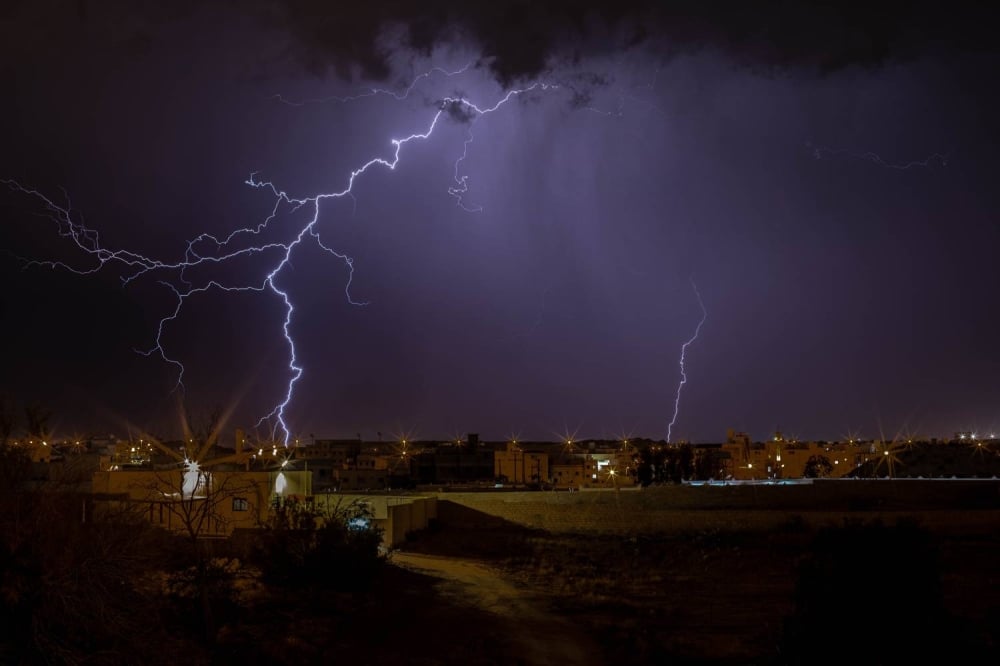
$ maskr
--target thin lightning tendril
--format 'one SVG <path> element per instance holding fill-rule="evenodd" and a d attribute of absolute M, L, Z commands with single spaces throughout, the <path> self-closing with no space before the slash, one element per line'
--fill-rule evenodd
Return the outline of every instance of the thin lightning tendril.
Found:
<path fill-rule="evenodd" d="M 685 369 L 685 359 L 687 348 L 696 341 L 701 329 L 707 318 L 707 312 L 695 282 L 692 277 L 691 284 L 694 292 L 702 312 L 702 316 L 696 327 L 693 336 L 682 344 L 679 362 L 681 379 L 678 384 L 675 397 L 674 409 L 672 419 L 668 425 L 667 442 L 671 443 L 672 429 L 675 424 L 678 417 L 681 394 L 683 388 L 687 381 L 687 377 Z"/>
<path fill-rule="evenodd" d="M 807 142 L 806 146 L 811 149 L 814 159 L 819 160 L 825 155 L 836 156 L 845 155 L 855 159 L 868 161 L 885 168 L 896 170 L 909 170 L 915 168 L 923 168 L 928 169 L 937 164 L 944 168 L 948 165 L 949 154 L 933 153 L 924 159 L 905 162 L 890 162 L 886 161 L 876 153 L 871 151 L 859 152 L 843 149 L 833 149 L 815 146 Z"/>
<path fill-rule="evenodd" d="M 395 172 L 404 147 L 411 142 L 429 140 L 445 113 L 469 125 L 462 153 L 454 163 L 455 186 L 448 188 L 448 192 L 465 211 L 478 212 L 483 207 L 466 205 L 464 198 L 468 191 L 468 176 L 460 172 L 473 140 L 471 126 L 478 117 L 494 112 L 515 98 L 530 92 L 559 89 L 558 85 L 537 82 L 523 88 L 510 90 L 492 106 L 481 107 L 464 97 L 445 97 L 439 100 L 425 131 L 390 140 L 391 157 L 373 157 L 350 172 L 344 189 L 305 197 L 293 197 L 270 181 L 260 180 L 254 171 L 245 182 L 249 187 L 270 191 L 275 201 L 270 213 L 259 225 L 236 229 L 223 238 L 205 232 L 187 242 L 182 260 L 164 262 L 130 250 L 114 250 L 102 246 L 97 232 L 86 227 L 65 193 L 66 204 L 60 205 L 40 191 L 8 179 L 0 181 L 14 191 L 33 197 L 41 202 L 44 215 L 55 222 L 59 236 L 70 239 L 77 248 L 97 260 L 94 266 L 79 269 L 62 261 L 23 260 L 25 267 L 38 266 L 65 270 L 82 275 L 94 274 L 110 263 L 123 267 L 122 287 L 143 276 L 155 273 L 176 275 L 176 283 L 164 278 L 158 280 L 176 299 L 174 310 L 159 320 L 152 348 L 135 351 L 147 357 L 157 355 L 166 363 L 178 367 L 175 389 L 183 389 L 184 364 L 168 354 L 163 344 L 165 329 L 180 316 L 189 297 L 216 290 L 227 292 L 271 292 L 279 298 L 285 309 L 282 330 L 289 349 L 289 379 L 283 399 L 255 425 L 268 424 L 273 440 L 280 436 L 286 446 L 292 433 L 286 421 L 286 410 L 293 397 L 295 385 L 303 374 L 291 328 L 295 308 L 288 290 L 279 286 L 279 279 L 297 247 L 311 239 L 321 249 L 344 263 L 348 274 L 344 289 L 348 304 L 364 307 L 368 302 L 355 300 L 351 293 L 354 274 L 353 259 L 324 243 L 317 228 L 322 202 L 348 197 L 354 198 L 353 189 L 356 179 L 378 166 Z M 259 283 L 227 285 L 213 278 L 196 285 L 188 277 L 192 269 L 224 264 L 239 258 L 275 254 L 279 258 Z M 252 244 L 252 239 L 260 236 L 279 215 L 291 215 L 301 210 L 310 211 L 311 215 L 290 241 Z M 467 65 L 454 73 L 437 67 L 419 76 L 401 93 L 374 88 L 353 98 L 335 98 L 344 101 L 382 94 L 401 100 L 406 98 L 420 81 L 436 73 L 452 76 L 468 70 Z M 285 104 L 296 105 L 279 97 Z"/>

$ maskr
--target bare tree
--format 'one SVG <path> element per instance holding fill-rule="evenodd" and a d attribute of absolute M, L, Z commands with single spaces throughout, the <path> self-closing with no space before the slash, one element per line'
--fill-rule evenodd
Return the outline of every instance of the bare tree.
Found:
<path fill-rule="evenodd" d="M 0 445 L 5 445 L 10 439 L 10 437 L 16 425 L 16 414 L 13 403 L 5 396 L 0 396 Z"/>
<path fill-rule="evenodd" d="M 50 412 L 37 404 L 26 405 L 24 409 L 26 428 L 28 436 L 38 438 L 43 440 L 47 439 L 50 433 L 49 426 L 49 422 L 52 416 Z"/>
<path fill-rule="evenodd" d="M 172 530 L 182 535 L 190 546 L 194 561 L 193 566 L 174 577 L 174 589 L 178 596 L 197 600 L 200 610 L 202 635 L 209 644 L 215 640 L 217 602 L 219 595 L 231 591 L 228 568 L 219 566 L 212 554 L 212 545 L 206 537 L 218 537 L 230 534 L 238 511 L 251 524 L 259 523 L 269 490 L 244 471 L 222 469 L 226 464 L 244 462 L 244 451 L 213 457 L 213 449 L 227 415 L 217 407 L 205 419 L 195 422 L 187 409 L 181 410 L 186 443 L 182 450 L 177 450 L 148 435 L 150 444 L 176 461 L 166 468 L 139 473 L 145 479 L 134 484 L 129 493 L 134 501 L 148 504 L 151 512 L 159 512 L 159 519 Z M 158 516 L 150 515 L 155 523 Z"/>
<path fill-rule="evenodd" d="M 143 485 L 144 499 L 163 511 L 168 518 L 168 522 L 193 543 L 205 537 L 230 534 L 233 521 L 232 510 L 235 502 L 240 504 L 239 511 L 248 511 L 254 522 L 260 521 L 262 499 L 267 491 L 259 482 L 240 471 L 212 471 L 211 466 L 216 461 L 208 461 L 205 466 L 193 460 L 187 460 L 176 468 L 150 472 L 148 482 Z"/>
<path fill-rule="evenodd" d="M 194 415 L 188 406 L 184 404 L 181 415 L 183 432 L 185 441 L 205 446 L 208 450 L 216 443 L 228 416 L 221 405 L 216 405 L 203 414 Z"/>
<path fill-rule="evenodd" d="M 134 662 L 150 663 L 161 655 L 153 645 L 170 643 L 161 628 L 135 609 L 154 607 L 157 601 L 142 582 L 161 551 L 156 533 L 145 524 L 144 517 L 126 505 L 114 506 L 97 516 L 81 510 L 81 501 L 86 507 L 87 498 L 78 493 L 64 492 L 57 483 L 29 484 L 30 458 L 23 448 L 0 443 L 0 589 L 0 610 L 6 621 L 5 631 L 0 633 L 0 663 L 112 664 Z"/>

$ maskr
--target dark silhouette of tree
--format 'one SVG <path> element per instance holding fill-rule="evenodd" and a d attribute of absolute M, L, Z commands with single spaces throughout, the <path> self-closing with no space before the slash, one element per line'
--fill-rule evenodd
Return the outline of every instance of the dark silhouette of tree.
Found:
<path fill-rule="evenodd" d="M 718 451 L 714 449 L 704 449 L 699 452 L 694 461 L 694 478 L 701 480 L 705 480 L 722 478 L 723 474 L 721 459 Z"/>
<path fill-rule="evenodd" d="M 173 465 L 150 473 L 147 481 L 132 491 L 138 491 L 137 505 L 154 506 L 170 517 L 170 523 L 180 525 L 180 535 L 188 542 L 184 554 L 191 564 L 171 576 L 169 583 L 176 606 L 188 609 L 181 614 L 188 623 L 194 624 L 206 644 L 214 643 L 217 633 L 219 609 L 232 605 L 232 575 L 225 558 L 214 558 L 214 546 L 210 537 L 218 537 L 229 533 L 231 512 L 224 509 L 237 499 L 246 502 L 246 510 L 261 515 L 264 493 L 257 483 L 237 472 L 217 472 L 216 467 L 240 459 L 240 452 L 213 455 L 213 450 L 228 414 L 218 405 L 200 417 L 194 417 L 186 406 L 181 410 L 183 431 L 185 436 L 183 451 L 178 451 L 153 437 L 149 437 L 150 444 L 176 461 Z"/>
<path fill-rule="evenodd" d="M 694 448 L 689 444 L 683 444 L 679 448 L 671 450 L 671 457 L 673 461 L 670 480 L 676 483 L 691 479 L 694 472 Z"/>
<path fill-rule="evenodd" d="M 171 643 L 165 629 L 155 621 L 157 600 L 140 582 L 160 552 L 158 537 L 138 515 L 123 505 L 95 515 L 88 507 L 88 497 L 48 484 L 30 483 L 30 459 L 25 449 L 2 443 L 0 450 L 0 612 L 4 619 L 4 631 L 0 631 L 0 663 L 65 664 L 177 663 L 183 656 L 173 652 L 182 642 Z"/>
<path fill-rule="evenodd" d="M 647 443 L 637 450 L 635 458 L 636 470 L 636 478 L 640 485 L 645 486 L 664 483 L 679 483 L 692 477 L 694 470 L 694 456 L 692 447 L 686 444 L 676 447 L 659 444 Z"/>
<path fill-rule="evenodd" d="M 182 425 L 184 440 L 189 444 L 194 444 L 198 450 L 204 448 L 206 452 L 216 444 L 221 433 L 221 429 L 226 421 L 226 413 L 220 405 L 216 405 L 204 413 L 195 415 L 186 404 L 182 411 Z M 189 451 L 189 457 L 194 457 L 194 453 Z"/>
<path fill-rule="evenodd" d="M 830 475 L 833 469 L 833 465 L 829 459 L 825 456 L 817 454 L 810 457 L 807 461 L 803 473 L 806 478 L 824 478 Z"/>
<path fill-rule="evenodd" d="M 21 491 L 30 479 L 32 466 L 30 457 L 26 449 L 5 441 L 0 443 L 0 493 L 5 498 L 9 498 L 13 494 Z"/>
<path fill-rule="evenodd" d="M 664 447 L 657 447 L 656 456 L 657 483 L 680 483 L 682 476 L 683 476 L 679 466 L 679 453 L 677 449 Z"/>
<path fill-rule="evenodd" d="M 35 404 L 25 406 L 24 411 L 27 436 L 47 440 L 50 433 L 49 427 L 49 423 L 52 413 L 37 404 Z"/>
<path fill-rule="evenodd" d="M 371 512 L 366 505 L 358 502 L 339 502 L 324 506 L 288 500 L 271 511 L 256 540 L 254 557 L 266 581 L 279 585 L 294 588 L 315 587 L 343 591 L 358 591 L 370 585 L 385 561 L 380 549 L 382 531 L 373 525 Z"/>
<path fill-rule="evenodd" d="M 654 452 L 650 446 L 646 444 L 639 452 L 637 458 L 636 476 L 639 484 L 643 487 L 647 487 L 654 483 L 659 481 L 659 462 Z"/>
<path fill-rule="evenodd" d="M 12 401 L 5 396 L 0 396 L 0 444 L 5 444 L 9 441 L 14 429 L 16 425 L 16 412 Z"/>

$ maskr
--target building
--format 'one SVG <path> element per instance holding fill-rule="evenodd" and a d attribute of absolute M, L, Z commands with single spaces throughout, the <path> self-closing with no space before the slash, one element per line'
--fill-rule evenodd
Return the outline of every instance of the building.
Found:
<path fill-rule="evenodd" d="M 229 536 L 236 528 L 258 528 L 276 504 L 290 498 L 305 500 L 313 494 L 309 472 L 278 468 L 269 470 L 223 469 L 203 469 L 194 463 L 184 466 L 172 465 L 164 469 L 113 469 L 94 472 L 92 487 L 95 499 L 106 508 L 128 509 L 143 512 L 152 524 L 196 538 Z"/>
<path fill-rule="evenodd" d="M 498 483 L 518 485 L 539 485 L 549 482 L 549 456 L 546 452 L 525 450 L 515 442 L 508 442 L 504 449 L 494 451 L 494 478 Z"/>
<path fill-rule="evenodd" d="M 877 457 L 876 448 L 871 443 L 851 442 L 804 442 L 786 439 L 779 430 L 768 440 L 763 442 L 751 442 L 748 435 L 730 430 L 719 454 L 723 478 L 737 480 L 771 480 L 800 478 L 811 476 L 841 477 L 846 476 L 872 458 Z"/>
<path fill-rule="evenodd" d="M 412 471 L 415 482 L 423 484 L 465 484 L 477 482 L 490 482 L 494 480 L 495 463 L 494 450 L 481 444 L 477 434 L 469 433 L 467 441 L 447 442 L 413 455 Z"/>

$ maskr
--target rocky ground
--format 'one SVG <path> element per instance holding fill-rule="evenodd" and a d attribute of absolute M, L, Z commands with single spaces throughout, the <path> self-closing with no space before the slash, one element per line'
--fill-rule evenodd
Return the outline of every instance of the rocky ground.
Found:
<path fill-rule="evenodd" d="M 513 626 L 518 635 L 508 643 L 523 664 L 552 663 L 531 644 L 548 641 L 562 664 L 614 663 L 624 658 L 632 664 L 688 663 L 767 664 L 823 662 L 823 655 L 870 663 L 908 654 L 988 659 L 999 655 L 1000 596 L 995 563 L 1000 557 L 1000 542 L 992 526 L 993 512 L 968 514 L 968 530 L 951 522 L 946 530 L 924 526 L 913 513 L 882 520 L 844 516 L 840 523 L 818 528 L 793 519 L 778 530 L 729 532 L 715 531 L 637 536 L 556 535 L 510 527 L 490 530 L 442 529 L 413 540 L 392 557 L 397 565 L 437 577 L 439 594 L 456 603 L 487 612 Z M 874 640 L 883 644 L 867 648 L 870 661 L 855 652 Z"/>
<path fill-rule="evenodd" d="M 477 521 L 438 522 L 391 551 L 373 587 L 351 593 L 277 589 L 250 577 L 204 664 L 337 662 L 351 664 L 490 665 L 706 664 L 780 666 L 787 664 L 874 664 L 935 661 L 945 663 L 995 662 L 1000 654 L 999 505 L 995 482 L 857 482 L 802 488 L 665 489 L 648 497 L 679 515 L 669 529 L 630 534 L 555 533 L 498 519 L 477 528 Z M 331 568 L 329 576 L 351 576 Z"/>

